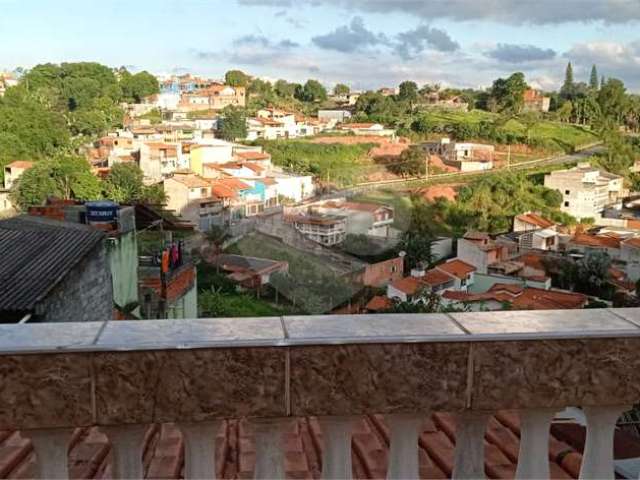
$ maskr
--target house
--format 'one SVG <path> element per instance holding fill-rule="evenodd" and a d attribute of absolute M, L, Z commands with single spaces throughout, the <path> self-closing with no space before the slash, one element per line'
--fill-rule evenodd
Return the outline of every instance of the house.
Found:
<path fill-rule="evenodd" d="M 383 87 L 378 90 L 378 94 L 379 93 L 386 97 L 396 95 L 397 93 L 397 89 L 395 88 Z"/>
<path fill-rule="evenodd" d="M 423 96 L 423 102 L 419 107 L 428 108 L 435 108 L 460 111 L 464 112 L 468 111 L 469 104 L 463 97 L 458 95 L 448 96 L 436 91 L 428 93 Z"/>
<path fill-rule="evenodd" d="M 311 197 L 315 194 L 316 187 L 313 181 L 313 177 L 309 175 L 299 175 L 286 173 L 279 169 L 274 168 L 269 173 L 269 177 L 277 183 L 278 195 L 296 203 L 301 202 Z"/>
<path fill-rule="evenodd" d="M 569 214 L 578 219 L 592 218 L 598 220 L 601 216 L 604 209 L 609 207 L 620 208 L 622 199 L 628 194 L 623 187 L 623 177 L 592 167 L 587 163 L 580 163 L 576 167 L 566 170 L 553 171 L 545 176 L 544 183 L 545 187 L 559 191 L 562 195 L 561 211 Z"/>
<path fill-rule="evenodd" d="M 437 266 L 427 272 L 421 264 L 412 269 L 410 276 L 394 281 L 387 286 L 387 297 L 392 300 L 395 299 L 403 302 L 419 300 L 418 296 L 424 291 L 431 293 L 436 293 L 440 295 L 447 290 L 466 291 L 469 286 L 473 285 L 476 268 L 458 259 L 454 259 Z"/>
<path fill-rule="evenodd" d="M 188 171 L 180 171 L 163 181 L 164 192 L 167 196 L 167 208 L 196 226 L 202 231 L 208 231 L 212 225 L 223 225 L 229 220 L 224 198 L 215 194 L 212 190 L 211 182 Z"/>
<path fill-rule="evenodd" d="M 396 257 L 387 260 L 371 264 L 367 264 L 359 275 L 358 282 L 366 286 L 379 287 L 383 287 L 404 277 L 404 259 L 400 257 Z"/>
<path fill-rule="evenodd" d="M 318 110 L 318 118 L 320 121 L 327 122 L 330 126 L 334 126 L 340 123 L 344 123 L 352 117 L 351 111 L 342 109 L 340 110 Z"/>
<path fill-rule="evenodd" d="M 508 259 L 509 254 L 506 246 L 498 243 L 487 234 L 479 232 L 467 232 L 463 238 L 458 239 L 457 248 L 457 258 L 475 267 L 479 273 L 488 274 L 489 266 L 495 263 Z"/>
<path fill-rule="evenodd" d="M 4 189 L 10 190 L 13 186 L 16 181 L 25 171 L 33 167 L 34 163 L 29 161 L 14 161 L 4 166 Z"/>
<path fill-rule="evenodd" d="M 113 289 L 104 233 L 89 226 L 41 217 L 22 215 L 5 220 L 0 220 L 0 237 L 4 258 L 0 268 L 0 316 L 2 323 L 33 322 L 64 322 L 73 319 L 77 321 L 106 321 L 113 317 Z"/>
<path fill-rule="evenodd" d="M 454 280 L 453 289 L 461 291 L 465 291 L 474 284 L 474 275 L 476 271 L 476 267 L 456 258 L 436 266 L 435 270 L 445 273 Z"/>
<path fill-rule="evenodd" d="M 149 183 L 157 183 L 176 171 L 180 166 L 180 158 L 181 150 L 178 144 L 172 144 L 161 142 L 143 142 L 140 147 L 139 160 L 139 165 L 145 176 L 145 180 Z"/>
<path fill-rule="evenodd" d="M 548 112 L 550 108 L 550 97 L 544 95 L 541 91 L 534 89 L 529 88 L 523 92 L 523 111 Z"/>
<path fill-rule="evenodd" d="M 393 140 L 396 138 L 396 131 L 392 129 L 386 129 L 382 124 L 374 123 L 345 123 L 339 126 L 339 130 L 352 133 L 353 135 L 360 136 L 366 136 L 387 137 Z"/>
<path fill-rule="evenodd" d="M 435 142 L 425 142 L 421 146 L 428 155 L 435 155 L 441 158 L 445 165 L 456 169 L 456 171 L 465 172 L 489 170 L 493 168 L 495 149 L 494 145 L 481 144 L 465 142 L 451 142 L 449 138 L 443 138 L 439 141 Z"/>
<path fill-rule="evenodd" d="M 138 248 L 136 228 L 136 217 L 135 206 L 124 206 L 107 200 L 101 201 L 82 202 L 71 200 L 48 199 L 45 206 L 33 206 L 29 208 L 28 213 L 30 217 L 44 218 L 89 226 L 105 233 L 107 237 L 107 258 L 109 265 L 113 290 L 113 296 L 114 318 L 131 306 L 139 304 L 136 284 L 138 279 L 137 270 Z M 139 313 L 135 307 L 126 312 L 135 315 Z"/>
<path fill-rule="evenodd" d="M 578 252 L 584 254 L 596 252 L 601 252 L 606 253 L 613 259 L 620 259 L 621 255 L 621 247 L 622 239 L 615 235 L 609 234 L 601 235 L 597 235 L 585 233 L 576 233 L 569 241 L 566 248 L 567 252 Z"/>
<path fill-rule="evenodd" d="M 182 93 L 180 99 L 178 106 L 179 110 L 190 112 L 202 110 L 212 110 L 219 111 L 229 106 L 244 107 L 246 104 L 246 89 L 243 87 L 234 87 L 215 83 L 208 86 L 186 93 Z"/>
<path fill-rule="evenodd" d="M 204 176 L 204 165 L 209 164 L 215 164 L 215 165 L 227 163 L 232 161 L 234 156 L 234 144 L 232 143 L 217 139 L 204 139 L 190 145 L 189 150 L 189 167 L 192 172 L 200 176 Z"/>
<path fill-rule="evenodd" d="M 344 216 L 347 220 L 347 234 L 356 235 L 367 235 L 377 237 L 387 238 L 391 236 L 394 219 L 394 209 L 388 206 L 378 204 L 347 201 L 327 201 L 313 207 L 313 210 L 320 213 L 338 216 Z"/>
<path fill-rule="evenodd" d="M 227 278 L 238 284 L 243 288 L 248 289 L 258 289 L 270 283 L 271 275 L 278 273 L 287 274 L 289 269 L 288 262 L 254 257 L 226 254 L 221 254 L 216 257 L 209 263 L 211 263 L 227 274 Z"/>
<path fill-rule="evenodd" d="M 346 218 L 337 216 L 308 214 L 306 215 L 296 215 L 289 219 L 296 230 L 309 239 L 324 246 L 330 247 L 342 243 L 346 237 Z"/>
<path fill-rule="evenodd" d="M 474 311 L 495 310 L 546 310 L 583 309 L 588 302 L 588 297 L 582 294 L 559 290 L 548 290 L 517 285 L 499 283 L 494 285 L 485 293 L 475 294 L 456 291 L 448 291 L 443 293 L 442 298 L 446 305 Z"/>
<path fill-rule="evenodd" d="M 553 228 L 524 231 L 516 231 L 501 235 L 496 239 L 502 243 L 512 243 L 514 246 L 513 251 L 519 251 L 522 249 L 531 249 L 557 251 L 560 243 L 558 232 Z"/>
<path fill-rule="evenodd" d="M 534 212 L 528 212 L 514 217 L 513 228 L 513 232 L 519 232 L 532 231 L 544 229 L 556 229 L 556 225 L 553 221 L 549 220 Z"/>

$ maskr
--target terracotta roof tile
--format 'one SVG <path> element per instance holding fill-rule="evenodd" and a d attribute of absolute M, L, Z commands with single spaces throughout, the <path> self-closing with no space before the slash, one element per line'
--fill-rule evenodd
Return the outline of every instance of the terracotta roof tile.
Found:
<path fill-rule="evenodd" d="M 533 225 L 543 229 L 548 228 L 555 225 L 555 223 L 535 213 L 530 212 L 525 214 L 519 215 L 516 217 L 519 221 Z"/>
<path fill-rule="evenodd" d="M 366 305 L 366 310 L 375 312 L 379 311 L 383 311 L 389 309 L 392 305 L 392 301 L 388 298 L 384 296 L 374 296 Z"/>
<path fill-rule="evenodd" d="M 612 248 L 620 248 L 621 239 L 608 236 L 601 236 L 579 233 L 574 236 L 571 241 L 573 244 L 591 247 Z"/>
<path fill-rule="evenodd" d="M 34 162 L 28 161 L 15 161 L 6 165 L 5 168 L 13 168 L 28 169 L 34 166 Z"/>
<path fill-rule="evenodd" d="M 475 267 L 463 261 L 458 259 L 454 259 L 443 264 L 437 266 L 436 268 L 441 271 L 445 272 L 456 277 L 460 279 L 466 279 L 468 275 L 476 271 Z"/>
<path fill-rule="evenodd" d="M 410 276 L 396 281 L 390 284 L 392 287 L 408 295 L 412 295 L 416 293 L 422 285 L 420 280 L 414 277 Z"/>

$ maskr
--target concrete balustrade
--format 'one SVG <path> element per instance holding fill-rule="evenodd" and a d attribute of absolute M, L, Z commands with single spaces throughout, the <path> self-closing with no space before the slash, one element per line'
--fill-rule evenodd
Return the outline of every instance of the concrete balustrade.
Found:
<path fill-rule="evenodd" d="M 350 478 L 353 421 L 363 414 L 385 414 L 390 444 L 388 478 L 418 478 L 418 439 L 425 418 L 437 411 L 456 413 L 456 444 L 453 478 L 484 478 L 484 436 L 490 414 L 501 409 L 519 410 L 521 421 L 521 439 L 516 478 L 548 478 L 548 432 L 553 415 L 569 406 L 583 408 L 587 422 L 587 438 L 580 478 L 613 478 L 613 438 L 616 419 L 627 407 L 640 401 L 640 309 L 571 311 L 470 313 L 466 314 L 338 316 L 51 324 L 0 325 L 0 430 L 20 430 L 35 446 L 39 478 L 67 478 L 67 450 L 73 427 L 98 426 L 112 443 L 114 478 L 139 478 L 143 475 L 142 452 L 147 425 L 175 421 L 185 438 L 185 478 L 215 478 L 215 438 L 223 418 L 249 418 L 256 442 L 255 478 L 284 478 L 283 437 L 293 417 L 318 416 L 323 434 L 323 478 Z"/>

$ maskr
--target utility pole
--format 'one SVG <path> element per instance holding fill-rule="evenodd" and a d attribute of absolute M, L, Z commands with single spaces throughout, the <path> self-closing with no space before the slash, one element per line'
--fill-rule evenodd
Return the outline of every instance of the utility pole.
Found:
<path fill-rule="evenodd" d="M 511 159 L 511 144 L 508 144 L 507 161 L 507 169 L 510 169 Z"/>
<path fill-rule="evenodd" d="M 430 155 L 428 152 L 425 159 L 425 181 L 428 181 L 429 177 L 429 169 L 430 159 Z"/>

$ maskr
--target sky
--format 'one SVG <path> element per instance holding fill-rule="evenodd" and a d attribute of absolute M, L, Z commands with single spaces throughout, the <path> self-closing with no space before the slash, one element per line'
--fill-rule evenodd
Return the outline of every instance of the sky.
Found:
<path fill-rule="evenodd" d="M 560 87 L 567 62 L 573 62 L 576 81 L 587 81 L 592 65 L 596 63 L 600 76 L 621 78 L 631 91 L 640 92 L 640 0 L 125 0 L 0 0 L 0 70 L 32 66 L 44 62 L 97 61 L 114 67 L 125 66 L 135 71 L 146 70 L 156 74 L 193 73 L 221 78 L 228 69 L 237 68 L 264 79 L 298 81 L 315 78 L 330 87 L 339 81 L 359 90 L 398 85 L 405 80 L 456 87 L 489 87 L 494 79 L 521 70 L 532 86 L 548 90 Z"/>

